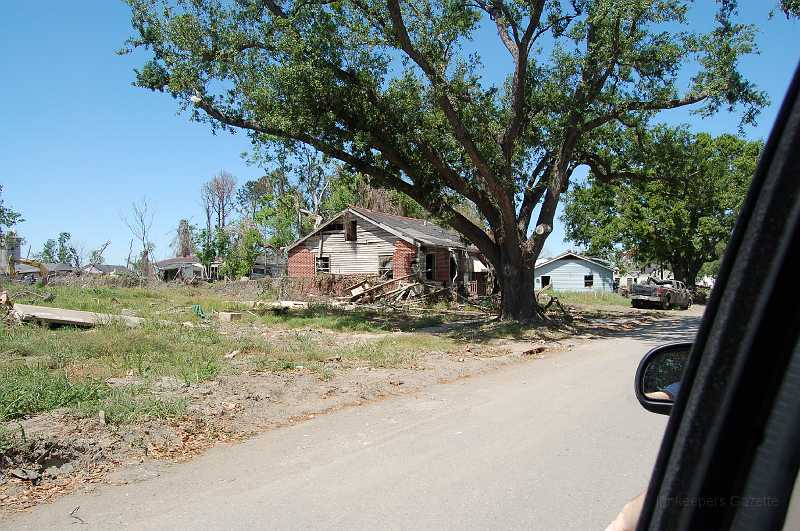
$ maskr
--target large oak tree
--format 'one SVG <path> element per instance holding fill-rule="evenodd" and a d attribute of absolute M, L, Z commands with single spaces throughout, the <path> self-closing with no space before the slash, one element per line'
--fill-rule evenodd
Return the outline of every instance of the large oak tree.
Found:
<path fill-rule="evenodd" d="M 612 259 L 623 256 L 641 265 L 652 263 L 669 265 L 677 279 L 693 287 L 704 264 L 717 260 L 728 241 L 752 180 L 763 145 L 761 141 L 748 141 L 732 135 L 711 136 L 704 133 L 694 135 L 684 128 L 657 128 L 633 141 L 640 147 L 636 153 L 639 162 L 631 161 L 629 167 L 639 167 L 639 174 L 605 183 L 601 176 L 590 174 L 586 183 L 575 184 L 566 196 L 563 218 L 567 238 L 585 247 L 589 254 Z"/>
<path fill-rule="evenodd" d="M 626 170 L 607 157 L 626 128 L 643 128 L 658 111 L 689 106 L 705 117 L 723 108 L 741 108 L 744 123 L 753 121 L 765 98 L 736 69 L 740 55 L 754 52 L 753 28 L 733 22 L 735 1 L 725 0 L 710 33 L 690 32 L 688 0 L 264 0 L 128 0 L 136 33 L 126 49 L 146 48 L 152 56 L 137 73 L 137 85 L 173 94 L 195 118 L 217 128 L 247 130 L 253 142 L 261 146 L 304 143 L 370 177 L 379 185 L 401 191 L 450 224 L 484 253 L 496 270 L 503 296 L 503 317 L 521 319 L 534 316 L 533 267 L 551 229 L 557 206 L 577 165 L 589 164 L 610 178 Z M 479 57 L 464 50 L 485 27 L 492 27 L 511 67 L 503 84 L 486 79 Z M 475 205 L 487 222 L 477 225 L 454 208 L 466 199 Z"/>

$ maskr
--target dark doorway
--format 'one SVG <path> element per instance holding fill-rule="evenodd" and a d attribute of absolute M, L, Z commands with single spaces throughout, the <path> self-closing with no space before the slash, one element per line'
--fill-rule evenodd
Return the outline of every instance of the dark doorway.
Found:
<path fill-rule="evenodd" d="M 435 254 L 425 254 L 425 278 L 428 280 L 434 280 L 435 276 Z"/>

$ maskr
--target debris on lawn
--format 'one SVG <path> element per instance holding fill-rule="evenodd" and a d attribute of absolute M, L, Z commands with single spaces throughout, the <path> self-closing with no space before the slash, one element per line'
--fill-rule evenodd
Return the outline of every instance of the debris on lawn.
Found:
<path fill-rule="evenodd" d="M 243 313 L 237 312 L 220 311 L 217 315 L 219 322 L 232 322 L 241 320 Z"/>
<path fill-rule="evenodd" d="M 22 322 L 34 322 L 47 325 L 51 324 L 62 325 L 69 325 L 81 327 L 93 327 L 97 325 L 119 321 L 130 327 L 138 327 L 144 322 L 144 318 L 122 315 L 116 315 L 49 307 L 28 305 L 16 303 L 13 307 L 13 311 Z"/>
<path fill-rule="evenodd" d="M 538 346 L 531 349 L 525 351 L 520 355 L 525 356 L 535 356 L 544 352 L 547 350 L 545 346 Z"/>
<path fill-rule="evenodd" d="M 201 305 L 197 304 L 193 304 L 191 308 L 193 314 L 199 318 L 202 319 L 206 319 L 207 317 Z"/>

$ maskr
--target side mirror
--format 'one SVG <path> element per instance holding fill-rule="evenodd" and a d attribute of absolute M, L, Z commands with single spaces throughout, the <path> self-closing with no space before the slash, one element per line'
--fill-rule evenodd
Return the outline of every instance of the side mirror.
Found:
<path fill-rule="evenodd" d="M 636 372 L 635 381 L 635 394 L 640 403 L 646 410 L 657 413 L 669 415 L 681 385 L 682 376 L 692 347 L 692 343 L 678 342 L 659 346 L 649 351 L 642 359 Z"/>

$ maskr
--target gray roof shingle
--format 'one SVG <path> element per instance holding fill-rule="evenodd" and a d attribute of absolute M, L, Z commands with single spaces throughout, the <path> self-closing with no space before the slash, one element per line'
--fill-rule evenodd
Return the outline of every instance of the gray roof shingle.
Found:
<path fill-rule="evenodd" d="M 388 226 L 405 235 L 424 244 L 433 246 L 458 248 L 465 249 L 470 247 L 459 234 L 443 228 L 427 220 L 406 217 L 374 211 L 359 207 L 351 207 L 352 210 L 380 225 Z"/>

